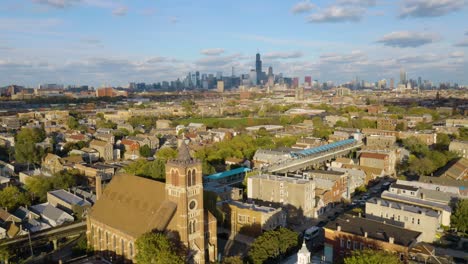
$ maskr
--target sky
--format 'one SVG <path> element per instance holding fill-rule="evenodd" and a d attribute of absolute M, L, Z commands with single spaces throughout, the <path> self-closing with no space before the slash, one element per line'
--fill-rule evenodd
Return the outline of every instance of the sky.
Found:
<path fill-rule="evenodd" d="M 149 83 L 182 79 L 190 72 L 213 73 L 220 71 L 225 75 L 231 75 L 232 66 L 236 75 L 246 73 L 255 67 L 255 53 L 261 53 L 264 71 L 271 65 L 275 74 L 280 73 L 292 77 L 310 76 L 319 81 L 345 82 L 356 78 L 372 82 L 393 78 L 398 82 L 400 69 L 404 68 L 412 79 L 421 78 L 435 82 L 453 82 L 468 85 L 468 0 L 274 0 L 197 0 L 0 0 L 0 86 L 15 84 L 33 87 L 45 83 L 100 86 L 104 85 L 125 86 L 130 82 L 145 82 Z"/>

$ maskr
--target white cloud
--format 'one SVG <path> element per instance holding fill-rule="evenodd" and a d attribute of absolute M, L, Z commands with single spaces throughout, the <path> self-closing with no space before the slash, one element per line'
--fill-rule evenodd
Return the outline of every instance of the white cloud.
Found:
<path fill-rule="evenodd" d="M 402 5 L 399 16 L 402 18 L 409 17 L 436 17 L 446 15 L 446 14 L 460 10 L 466 5 L 466 0 L 403 0 Z"/>
<path fill-rule="evenodd" d="M 225 50 L 221 48 L 213 48 L 209 49 L 204 49 L 200 51 L 201 54 L 209 56 L 216 56 L 220 55 L 225 52 Z"/>
<path fill-rule="evenodd" d="M 450 58 L 463 58 L 464 56 L 464 52 L 462 51 L 453 51 L 455 52 L 451 52 L 449 55 Z"/>
<path fill-rule="evenodd" d="M 113 15 L 118 16 L 125 16 L 127 13 L 128 12 L 128 8 L 125 6 L 119 6 L 121 7 L 114 8 L 112 12 Z"/>
<path fill-rule="evenodd" d="M 392 32 L 383 36 L 382 38 L 377 41 L 377 42 L 381 43 L 386 46 L 395 47 L 405 48 L 410 47 L 417 47 L 432 43 L 440 39 L 438 35 L 427 33 L 418 32 L 404 31 L 400 31 L 396 32 Z"/>
<path fill-rule="evenodd" d="M 273 52 L 267 53 L 263 55 L 263 58 L 268 59 L 274 60 L 275 59 L 294 59 L 298 58 L 303 57 L 303 53 L 299 51 L 293 51 L 291 52 Z"/>
<path fill-rule="evenodd" d="M 460 47 L 468 47 L 468 39 L 464 39 L 466 40 L 463 40 L 455 44 L 455 46 Z"/>
<path fill-rule="evenodd" d="M 309 11 L 316 7 L 315 6 L 315 5 L 308 0 L 303 0 L 305 1 L 299 2 L 296 4 L 291 8 L 291 12 L 294 14 L 304 13 Z"/>
<path fill-rule="evenodd" d="M 362 6 L 371 7 L 376 5 L 377 1 L 378 0 L 338 0 L 337 3 L 343 5 L 351 5 Z"/>
<path fill-rule="evenodd" d="M 358 7 L 335 6 L 331 6 L 309 16 L 308 22 L 313 23 L 326 23 L 347 22 L 357 22 L 361 20 L 365 14 L 366 10 L 362 8 Z"/>
<path fill-rule="evenodd" d="M 40 4 L 41 4 L 56 8 L 64 8 L 69 7 L 75 4 L 80 2 L 82 0 L 33 0 L 33 2 Z"/>

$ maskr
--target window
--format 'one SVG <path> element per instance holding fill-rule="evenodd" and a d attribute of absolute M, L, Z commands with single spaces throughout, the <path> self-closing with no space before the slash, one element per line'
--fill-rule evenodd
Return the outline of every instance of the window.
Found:
<path fill-rule="evenodd" d="M 340 247 L 343 248 L 344 248 L 345 244 L 344 239 L 340 239 Z"/>
<path fill-rule="evenodd" d="M 105 237 L 106 241 L 105 242 L 105 249 L 108 249 L 109 247 L 110 238 L 109 240 L 109 234 L 110 233 L 106 232 Z"/>
<path fill-rule="evenodd" d="M 121 239 L 121 255 L 124 256 L 125 256 L 125 243 L 123 239 Z"/>
<path fill-rule="evenodd" d="M 115 240 L 117 240 L 115 234 L 113 237 L 113 251 L 116 252 L 117 252 L 117 244 L 116 246 L 117 241 Z"/>
<path fill-rule="evenodd" d="M 415 220 L 413 216 L 412 220 L 412 224 L 414 224 L 414 220 Z"/>
<path fill-rule="evenodd" d="M 417 224 L 420 225 L 420 219 L 417 219 Z"/>
<path fill-rule="evenodd" d="M 132 259 L 133 259 L 133 244 L 131 243 L 129 243 L 129 258 Z"/>
<path fill-rule="evenodd" d="M 191 170 L 188 170 L 187 177 L 187 182 L 188 180 L 187 185 L 188 187 L 192 186 L 192 174 Z"/>
<path fill-rule="evenodd" d="M 398 221 L 400 221 L 400 215 L 397 216 Z"/>
<path fill-rule="evenodd" d="M 193 220 L 189 222 L 189 234 L 192 234 L 196 232 L 196 222 L 197 221 Z"/>
<path fill-rule="evenodd" d="M 194 168 L 192 171 L 192 185 L 196 185 L 196 172 Z"/>
<path fill-rule="evenodd" d="M 364 245 L 361 241 L 360 246 L 360 250 L 363 250 L 364 249 Z"/>
<path fill-rule="evenodd" d="M 351 240 L 347 240 L 347 249 L 350 249 L 351 247 Z"/>
<path fill-rule="evenodd" d="M 353 244 L 353 250 L 357 250 L 359 246 L 359 242 L 358 241 L 354 241 Z"/>

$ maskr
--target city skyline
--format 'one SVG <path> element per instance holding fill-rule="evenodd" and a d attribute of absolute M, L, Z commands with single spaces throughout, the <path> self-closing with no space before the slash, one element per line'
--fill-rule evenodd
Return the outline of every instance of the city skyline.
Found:
<path fill-rule="evenodd" d="M 282 73 L 290 77 L 299 77 L 302 83 L 305 76 L 324 81 L 346 82 L 357 78 L 370 81 L 399 79 L 400 69 L 404 67 L 409 79 L 428 79 L 435 82 L 451 82 L 468 85 L 466 50 L 468 46 L 468 23 L 463 18 L 467 13 L 467 2 L 463 0 L 434 1 L 430 0 L 376 1 L 371 0 L 301 1 L 284 1 L 272 4 L 267 1 L 240 1 L 231 6 L 215 1 L 201 1 L 194 5 L 187 1 L 121 1 L 99 0 L 29 0 L 15 1 L 7 0 L 0 4 L 0 86 L 11 84 L 35 86 L 41 83 L 85 84 L 96 86 L 106 84 L 120 86 L 133 82 L 155 82 L 175 80 L 197 71 L 207 73 L 230 75 L 233 66 L 237 75 L 255 70 L 255 53 L 260 52 L 264 72 L 272 65 L 275 74 Z"/>

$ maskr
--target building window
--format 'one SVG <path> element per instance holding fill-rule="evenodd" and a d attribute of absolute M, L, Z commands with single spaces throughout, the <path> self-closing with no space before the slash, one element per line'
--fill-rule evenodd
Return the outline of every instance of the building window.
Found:
<path fill-rule="evenodd" d="M 196 231 L 196 222 L 197 221 L 193 220 L 189 222 L 189 234 L 194 234 Z"/>
<path fill-rule="evenodd" d="M 420 219 L 417 219 L 417 224 L 420 225 Z"/>
<path fill-rule="evenodd" d="M 412 224 L 414 224 L 414 216 L 412 219 Z"/>
<path fill-rule="evenodd" d="M 125 243 L 123 239 L 121 239 L 121 255 L 124 256 L 125 256 Z"/>
<path fill-rule="evenodd" d="M 116 252 L 117 252 L 117 244 L 115 243 L 117 243 L 116 239 L 117 241 L 115 234 L 113 237 L 113 251 Z"/>
<path fill-rule="evenodd" d="M 398 221 L 400 221 L 400 215 L 397 216 Z"/>
<path fill-rule="evenodd" d="M 340 241 L 340 247 L 343 248 L 345 247 L 345 244 L 344 239 L 341 238 Z"/>
<path fill-rule="evenodd" d="M 363 250 L 364 249 L 364 245 L 361 241 L 360 243 L 360 250 Z"/>
<path fill-rule="evenodd" d="M 247 222 L 246 221 L 246 217 L 243 215 L 238 215 L 238 222 L 241 223 Z"/>
<path fill-rule="evenodd" d="M 194 168 L 192 171 L 192 185 L 196 185 L 196 172 Z"/>
<path fill-rule="evenodd" d="M 109 242 L 110 244 L 109 234 L 110 233 L 106 232 L 105 237 L 106 241 L 105 239 L 105 248 L 106 250 L 109 249 Z"/>
<path fill-rule="evenodd" d="M 350 249 L 351 247 L 351 240 L 347 240 L 347 249 Z"/>
<path fill-rule="evenodd" d="M 129 243 L 129 258 L 132 259 L 133 259 L 133 244 L 131 243 Z"/>
<path fill-rule="evenodd" d="M 187 182 L 188 180 L 187 185 L 188 187 L 192 186 L 192 174 L 191 170 L 188 170 L 187 177 Z"/>
<path fill-rule="evenodd" d="M 359 246 L 359 242 L 358 241 L 354 241 L 353 244 L 353 250 L 357 250 Z"/>

